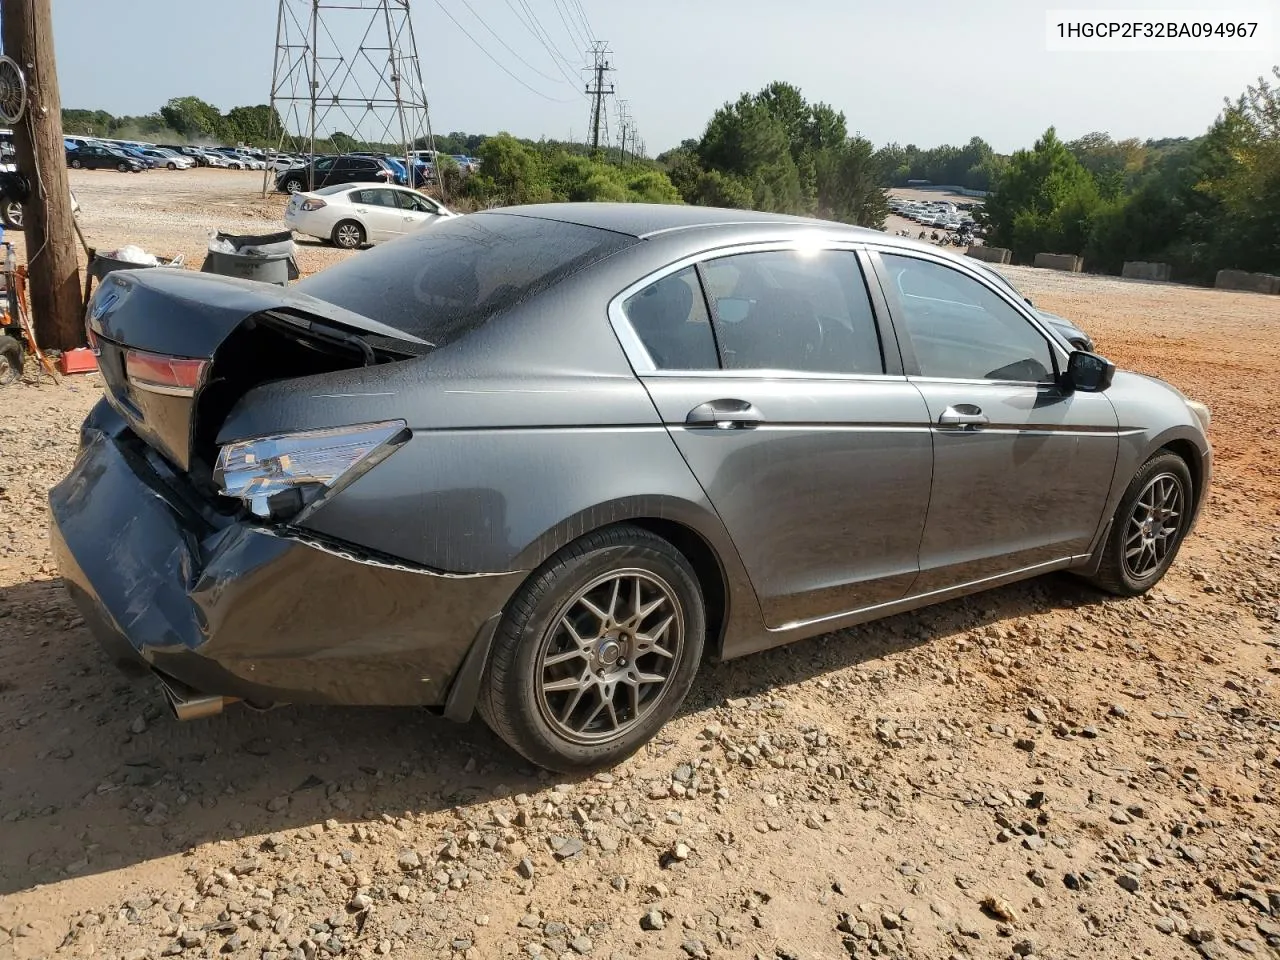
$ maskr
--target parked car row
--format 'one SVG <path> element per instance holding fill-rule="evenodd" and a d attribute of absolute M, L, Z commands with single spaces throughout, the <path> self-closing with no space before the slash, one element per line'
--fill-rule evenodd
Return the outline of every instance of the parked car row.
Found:
<path fill-rule="evenodd" d="M 189 169 L 196 167 L 261 170 L 270 168 L 279 172 L 296 166 L 304 160 L 292 155 L 232 146 L 209 147 L 179 144 L 159 144 L 71 135 L 64 137 L 68 166 L 91 169 L 109 168 L 131 173 L 159 167 L 175 170 Z"/>
<path fill-rule="evenodd" d="M 948 201 L 910 201 L 892 197 L 889 203 L 890 210 L 897 215 L 926 227 L 971 232 L 977 228 L 972 214 L 967 211 L 961 211 L 955 204 Z"/>

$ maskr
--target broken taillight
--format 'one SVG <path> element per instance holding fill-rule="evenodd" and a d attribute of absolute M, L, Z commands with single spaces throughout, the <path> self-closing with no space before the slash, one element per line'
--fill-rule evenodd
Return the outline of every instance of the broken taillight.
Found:
<path fill-rule="evenodd" d="M 223 495 L 240 499 L 256 516 L 273 519 L 299 519 L 303 508 L 313 508 L 394 452 L 410 436 L 405 421 L 397 420 L 268 436 L 222 445 L 212 477 Z"/>
<path fill-rule="evenodd" d="M 125 369 L 128 382 L 136 388 L 163 395 L 191 397 L 201 384 L 209 361 L 173 357 L 131 349 L 126 352 Z"/>

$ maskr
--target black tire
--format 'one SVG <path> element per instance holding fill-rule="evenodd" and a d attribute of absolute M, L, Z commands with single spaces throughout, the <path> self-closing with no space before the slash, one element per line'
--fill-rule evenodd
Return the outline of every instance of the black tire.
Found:
<path fill-rule="evenodd" d="M 83 165 L 79 159 L 72 159 L 70 162 L 70 167 L 77 169 L 81 169 Z"/>
<path fill-rule="evenodd" d="M 354 220 L 347 219 L 338 222 L 333 229 L 331 235 L 331 240 L 338 248 L 351 250 L 358 249 L 365 244 L 367 238 L 364 228 Z"/>
<path fill-rule="evenodd" d="M 639 749 L 672 717 L 687 694 L 702 658 L 705 630 L 705 607 L 696 576 L 687 559 L 667 541 L 636 526 L 620 525 L 591 533 L 558 551 L 529 577 L 510 601 L 494 637 L 493 646 L 480 691 L 478 710 L 491 729 L 517 752 L 538 766 L 561 773 L 584 773 L 613 766 Z M 604 590 L 611 576 L 648 582 L 665 595 L 672 610 L 671 626 L 682 630 L 677 648 L 647 663 L 670 665 L 641 667 L 641 662 L 655 655 L 627 647 L 631 663 L 616 656 L 607 663 L 616 676 L 645 669 L 667 670 L 664 681 L 646 702 L 643 693 L 625 693 L 620 709 L 614 693 L 610 693 L 614 721 L 631 713 L 624 728 L 589 741 L 571 739 L 546 716 L 547 694 L 540 689 L 548 664 L 541 663 L 583 590 L 600 581 Z M 604 702 L 605 674 L 595 660 L 585 660 L 580 676 L 601 684 L 582 708 Z M 602 637 L 599 645 L 582 647 L 602 656 L 610 641 Z M 670 627 L 653 635 L 653 647 L 658 645 L 656 637 L 672 637 Z M 655 632 L 655 622 L 641 619 L 637 623 Z M 566 667 L 572 672 L 578 668 L 576 660 Z M 570 705 L 566 710 L 571 719 L 576 706 Z"/>
<path fill-rule="evenodd" d="M 120 172 L 125 173 L 130 171 L 130 165 L 123 162 L 121 162 L 116 165 L 116 169 Z"/>
<path fill-rule="evenodd" d="M 10 199 L 5 199 L 0 204 L 0 218 L 7 229 L 23 230 L 23 208 L 20 202 Z"/>
<path fill-rule="evenodd" d="M 0 335 L 0 386 L 8 385 L 18 381 L 22 377 L 23 363 L 23 348 L 21 343 L 7 335 Z"/>
<path fill-rule="evenodd" d="M 291 195 L 303 191 L 305 186 L 302 180 L 295 177 L 286 179 L 282 185 L 283 191 Z"/>
<path fill-rule="evenodd" d="M 1087 579 L 1097 587 L 1113 594 L 1132 597 L 1144 594 L 1163 578 L 1176 556 L 1188 530 L 1194 506 L 1193 484 L 1188 466 L 1178 454 L 1165 451 L 1155 455 L 1142 466 L 1132 479 L 1118 505 L 1102 551 L 1101 563 L 1097 573 Z M 1157 558 L 1152 547 L 1152 556 L 1132 557 L 1132 553 L 1148 540 L 1141 517 L 1146 514 L 1147 494 L 1159 480 L 1176 486 L 1178 505 L 1176 518 L 1157 519 L 1152 521 L 1164 533 L 1153 540 L 1167 540 L 1163 553 Z M 1146 566 L 1135 568 L 1135 561 L 1141 559 Z"/>
<path fill-rule="evenodd" d="M 171 161 L 167 164 L 167 168 L 172 171 L 177 171 L 178 167 L 176 163 Z"/>

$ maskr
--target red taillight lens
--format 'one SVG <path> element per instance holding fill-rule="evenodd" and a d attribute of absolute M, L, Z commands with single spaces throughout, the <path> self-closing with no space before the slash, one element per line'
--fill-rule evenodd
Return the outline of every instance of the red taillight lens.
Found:
<path fill-rule="evenodd" d="M 128 380 L 134 387 L 156 393 L 177 396 L 192 396 L 202 381 L 209 361 L 165 356 L 132 349 L 127 351 L 125 367 Z"/>

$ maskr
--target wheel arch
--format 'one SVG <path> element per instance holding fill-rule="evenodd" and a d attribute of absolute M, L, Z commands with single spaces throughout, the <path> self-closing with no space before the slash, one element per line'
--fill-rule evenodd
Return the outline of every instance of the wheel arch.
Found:
<path fill-rule="evenodd" d="M 1210 477 L 1208 460 L 1210 449 L 1204 436 L 1189 425 L 1178 425 L 1147 438 L 1137 449 L 1130 448 L 1129 452 L 1122 451 L 1110 493 L 1097 531 L 1086 561 L 1079 569 L 1085 576 L 1096 573 L 1101 563 L 1103 550 L 1111 531 L 1115 513 L 1123 496 L 1134 476 L 1151 458 L 1163 452 L 1173 453 L 1185 462 L 1192 479 L 1194 509 L 1192 523 L 1193 528 L 1204 501 Z"/>
<path fill-rule="evenodd" d="M 513 566 L 532 575 L 554 554 L 576 540 L 611 527 L 628 525 L 638 527 L 671 543 L 693 567 L 706 607 L 706 653 L 720 658 L 728 637 L 764 628 L 753 589 L 720 521 L 707 507 L 667 497 L 640 497 L 618 501 L 586 511 L 560 522 L 522 552 Z M 496 628 L 505 611 L 496 614 L 482 626 L 452 681 L 443 711 L 446 718 L 464 723 L 472 717 Z"/>

